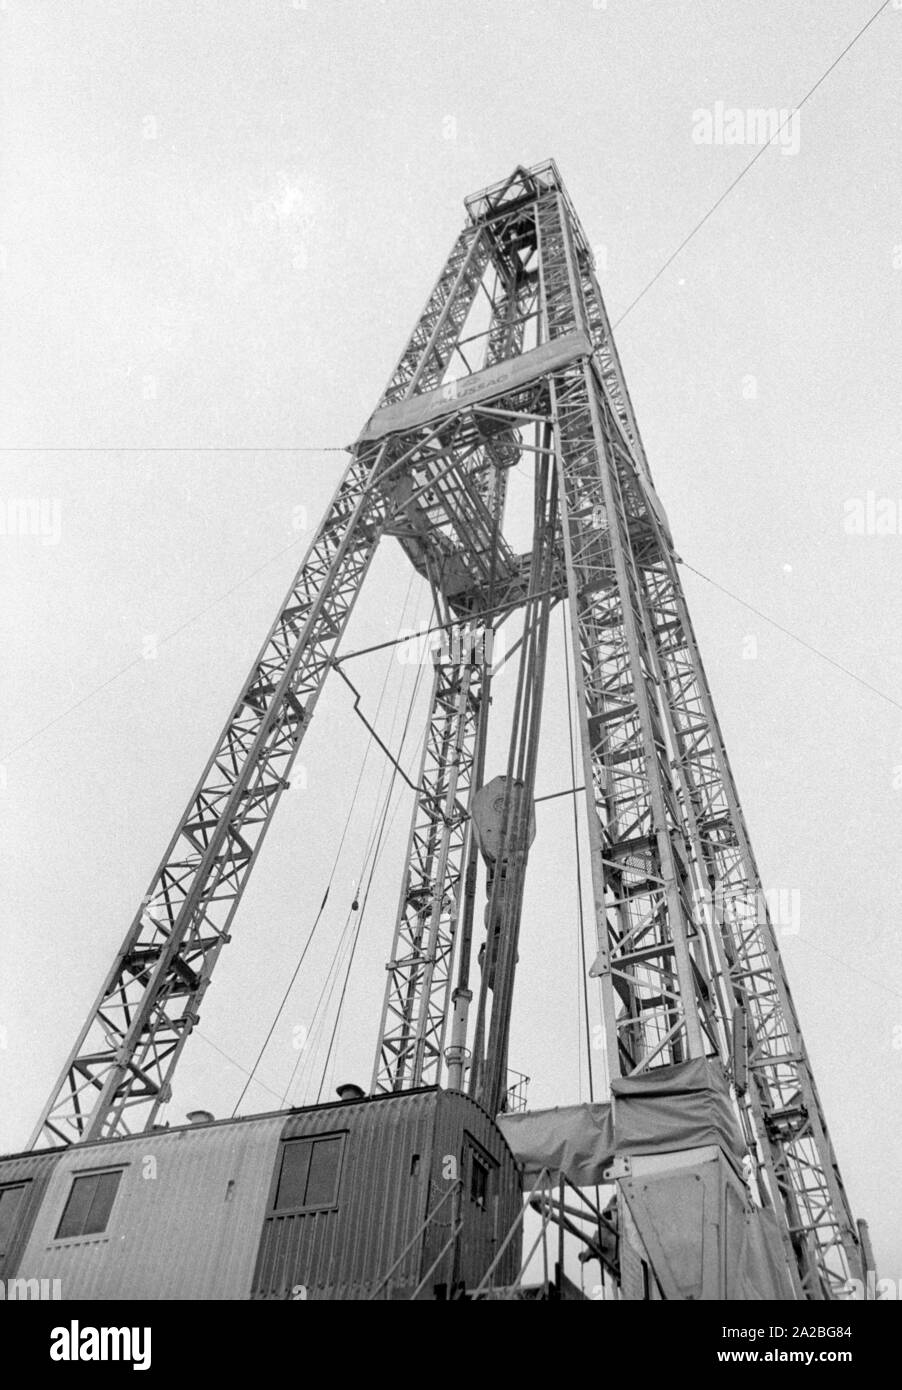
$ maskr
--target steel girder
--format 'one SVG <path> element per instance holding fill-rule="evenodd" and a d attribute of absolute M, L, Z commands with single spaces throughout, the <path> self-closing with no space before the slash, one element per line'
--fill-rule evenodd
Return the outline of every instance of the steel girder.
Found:
<path fill-rule="evenodd" d="M 404 350 L 380 402 L 380 407 L 440 385 L 487 267 L 491 249 L 489 240 L 482 226 L 468 226 L 460 234 Z"/>
<path fill-rule="evenodd" d="M 587 359 L 553 381 L 556 448 L 560 471 L 568 586 L 583 717 L 582 727 L 597 903 L 607 927 L 601 932 L 594 972 L 601 976 L 611 1075 L 626 1074 L 720 1050 L 711 1009 L 710 964 L 693 914 L 688 849 L 666 748 L 655 682 L 654 662 L 643 622 L 639 581 L 619 479 L 618 458 L 629 459 L 613 410 Z M 586 322 L 575 266 L 575 255 L 561 197 L 545 196 L 539 210 L 540 261 L 549 336 L 561 336 Z"/>
<path fill-rule="evenodd" d="M 673 556 L 662 544 L 656 562 L 646 566 L 643 573 L 647 618 L 654 631 L 662 688 L 677 768 L 694 828 L 694 851 L 701 905 L 722 938 L 732 1005 L 744 1012 L 747 1027 L 749 1084 L 743 1099 L 752 1109 L 759 1154 L 771 1195 L 787 1209 L 787 1229 L 798 1255 L 808 1296 L 818 1296 L 817 1280 L 824 1277 L 832 1294 L 860 1275 L 857 1232 L 830 1139 L 782 962 L 767 899 L 756 864 Z"/>
<path fill-rule="evenodd" d="M 409 466 L 389 488 L 394 517 L 390 528 L 419 572 L 431 581 L 457 613 L 465 614 L 482 607 L 482 594 L 493 572 L 501 590 L 516 592 L 520 573 L 516 558 L 494 524 L 491 503 L 492 474 L 497 470 L 483 432 L 462 421 L 460 414 L 452 411 L 442 420 L 440 429 L 430 426 L 397 437 L 396 445 L 409 457 Z M 495 428 L 496 437 L 508 433 Z"/>
<path fill-rule="evenodd" d="M 425 560 L 440 558 L 458 591 L 494 568 L 510 584 L 517 579 L 517 564 L 508 549 L 495 554 L 491 512 L 471 479 L 485 469 L 492 440 L 502 441 L 508 427 L 491 422 L 456 438 L 449 448 L 432 429 L 409 438 L 360 443 L 248 678 L 31 1137 L 30 1146 L 76 1142 L 149 1128 L 170 1094 L 173 1071 L 198 1016 L 199 1007 L 304 734 L 378 540 L 389 520 L 406 539 L 412 510 L 426 523 Z M 430 389 L 441 381 L 498 241 L 471 225 L 459 237 L 382 398 L 382 404 Z M 465 612 L 473 600 L 465 591 L 458 601 Z M 518 338 L 507 333 L 507 351 L 513 351 Z"/>
<path fill-rule="evenodd" d="M 441 1079 L 444 1026 L 468 841 L 467 800 L 486 666 L 438 663 L 417 794 L 408 841 L 405 873 L 395 924 L 373 1084 L 382 1091 L 427 1084 Z M 409 461 L 404 490 L 426 491 L 431 525 L 426 529 L 401 506 L 391 529 L 406 545 L 422 544 L 422 565 L 446 606 L 446 617 L 456 614 L 464 632 L 486 634 L 488 663 L 493 630 L 505 613 L 524 605 L 534 593 L 531 557 L 519 564 L 498 533 L 496 522 L 504 503 L 504 483 L 497 466 L 480 441 L 485 426 L 478 407 L 466 409 L 449 406 L 438 427 L 439 439 L 427 442 L 428 430 L 397 435 L 396 446 Z M 548 422 L 549 400 L 548 382 L 542 379 L 497 398 L 491 408 L 502 420 L 526 415 Z M 466 584 L 450 583 L 448 566 L 455 565 L 468 536 Z M 560 591 L 564 576 L 559 572 L 545 588 L 550 592 Z M 430 483 L 438 476 L 452 479 L 446 490 Z M 450 787 L 455 788 L 456 805 L 446 801 Z"/>
<path fill-rule="evenodd" d="M 401 436 L 401 447 L 413 450 L 413 485 L 423 498 L 416 510 L 406 506 L 394 531 L 419 569 L 429 575 L 445 602 L 471 618 L 466 632 L 489 644 L 470 662 L 437 661 L 388 972 L 372 1086 L 374 1090 L 395 1090 L 440 1082 L 464 872 L 470 844 L 468 804 L 497 603 L 516 604 L 521 592 L 520 570 L 499 532 L 507 484 L 506 466 L 519 460 L 520 450 L 509 425 L 454 409 L 453 395 L 428 450 L 416 447 L 416 435 Z M 536 299 L 535 281 L 509 260 L 495 263 L 496 276 L 485 343 L 485 367 L 518 355 Z M 450 262 L 438 284 L 461 285 L 465 243 L 458 243 L 451 257 L 461 263 L 456 276 Z M 499 248 L 504 228 L 495 225 L 490 236 L 480 227 L 478 246 Z M 536 403 L 534 390 L 525 403 L 521 395 L 500 404 L 509 410 Z M 408 379 L 429 390 L 435 380 L 412 369 Z M 444 321 L 440 304 L 430 301 L 430 321 Z M 429 331 L 418 328 L 422 354 L 429 353 Z M 460 588 L 447 574 L 466 572 L 466 585 Z M 455 349 L 451 336 L 443 340 L 449 356 Z M 459 329 L 466 318 L 458 312 Z"/>
<path fill-rule="evenodd" d="M 382 1014 L 379 1048 L 372 1084 L 373 1091 L 398 1090 L 439 1083 L 450 994 L 453 950 L 460 902 L 461 876 L 471 827 L 467 809 L 480 704 L 481 668 L 477 662 L 441 660 L 436 660 L 427 731 L 408 841 L 407 863 L 397 915 Z"/>
<path fill-rule="evenodd" d="M 778 1216 L 796 1286 L 808 1298 L 838 1295 L 861 1267 L 858 1237 L 815 1086 L 679 579 L 665 520 L 655 502 L 648 467 L 598 287 L 587 256 L 580 255 L 562 201 L 546 197 L 537 204 L 544 299 L 549 335 L 587 327 L 596 349 L 592 365 L 554 383 L 573 630 L 599 937 L 598 961 L 611 1074 L 624 1074 L 697 1053 L 698 1044 L 732 1068 L 736 1010 L 747 1027 L 749 1083 L 738 1086 L 735 1099 L 759 1165 L 761 1192 Z"/>
<path fill-rule="evenodd" d="M 617 447 L 612 422 L 586 363 L 570 384 L 555 388 L 569 572 L 572 577 L 582 692 L 590 768 L 589 786 L 598 845 L 594 858 L 603 875 L 607 939 L 602 938 L 593 972 L 602 977 L 612 1074 L 626 1074 L 721 1050 L 712 1009 L 712 971 L 706 944 L 694 916 L 685 831 L 670 766 L 656 686 L 653 656 L 642 620 L 640 589 L 616 468 Z"/>
<path fill-rule="evenodd" d="M 373 485 L 391 450 L 372 447 L 352 459 L 246 682 L 39 1121 L 31 1143 L 55 1144 L 127 1134 L 151 1125 L 161 1104 L 169 1098 L 170 1078 L 192 1028 L 243 891 L 291 769 L 386 518 L 386 496 Z"/>

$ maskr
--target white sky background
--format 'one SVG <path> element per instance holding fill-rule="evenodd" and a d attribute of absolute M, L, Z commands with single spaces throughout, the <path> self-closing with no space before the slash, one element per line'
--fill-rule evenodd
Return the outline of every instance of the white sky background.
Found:
<path fill-rule="evenodd" d="M 792 108 L 877 6 L 868 0 L 506 3 L 354 0 L 70 3 L 3 4 L 3 444 L 1 497 L 59 500 L 59 538 L 2 536 L 2 946 L 0 1151 L 22 1147 L 134 912 L 300 558 L 344 465 L 342 454 L 261 453 L 245 446 L 338 446 L 353 440 L 375 402 L 463 220 L 463 197 L 524 163 L 555 157 L 596 253 L 615 320 L 754 151 L 692 142 L 693 111 L 714 105 Z M 899 175 L 902 12 L 891 5 L 802 110 L 798 153 L 769 150 L 616 332 L 645 443 L 682 557 L 894 697 L 902 701 L 899 383 L 902 216 Z M 780 934 L 787 969 L 853 1207 L 870 1221 L 881 1275 L 902 1278 L 902 1196 L 896 1179 L 902 1128 L 902 980 L 898 885 L 902 718 L 894 708 L 689 573 L 686 587 L 763 875 L 770 888 L 799 893 L 800 930 Z M 170 1121 L 196 1106 L 230 1114 L 244 1078 L 211 1044 L 249 1068 L 265 1035 L 323 895 L 367 739 L 344 685 L 329 686 L 301 755 L 306 780 L 282 804 L 178 1076 Z M 576 909 L 571 812 L 566 801 L 540 809 L 525 912 L 511 1063 L 530 1075 L 533 1107 L 587 1096 L 578 1061 Z M 385 761 L 373 748 L 316 942 L 242 1109 L 278 1106 L 351 904 Z M 404 798 L 386 843 L 364 921 L 328 1087 L 345 1078 L 369 1082 L 409 806 Z M 384 545 L 354 619 L 349 648 L 387 639 L 428 614 L 394 542 Z M 394 747 L 415 670 L 392 655 L 348 666 L 373 717 L 386 668 L 392 672 L 378 727 Z M 560 642 L 555 637 L 540 794 L 568 785 Z M 895 500 L 895 534 L 847 535 L 844 506 L 869 494 Z M 288 1100 L 315 1100 L 325 1053 L 313 1035 Z M 239 452 L 46 452 L 51 446 L 225 447 Z"/>

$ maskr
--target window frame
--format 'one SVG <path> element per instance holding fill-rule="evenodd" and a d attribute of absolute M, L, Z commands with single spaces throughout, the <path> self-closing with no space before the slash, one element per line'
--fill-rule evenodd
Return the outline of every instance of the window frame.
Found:
<path fill-rule="evenodd" d="M 310 1135 L 300 1134 L 281 1141 L 279 1162 L 275 1178 L 270 1214 L 279 1217 L 310 1214 L 338 1209 L 347 1143 L 348 1130 L 333 1130 Z M 291 1206 L 279 1206 L 279 1196 L 287 1153 L 291 1146 L 307 1145 L 311 1153 L 317 1142 L 340 1140 L 332 1200 L 324 1202 Z M 309 1181 L 310 1164 L 308 1160 L 305 1188 Z"/>
<path fill-rule="evenodd" d="M 9 1191 L 18 1191 L 23 1194 L 16 1206 L 10 1230 L 8 1243 L 0 1245 L 0 1259 L 4 1259 L 7 1255 L 15 1242 L 18 1233 L 17 1226 L 17 1220 L 23 1198 L 30 1184 L 31 1179 L 26 1178 L 0 1183 L 0 1202 L 2 1202 L 2 1194 Z"/>
<path fill-rule="evenodd" d="M 465 1178 L 467 1200 L 481 1212 L 486 1213 L 490 1210 L 492 1195 L 492 1177 L 498 1172 L 500 1165 L 493 1157 L 469 1132 L 465 1130 L 465 1153 L 466 1157 Z M 482 1202 L 474 1195 L 473 1188 L 474 1169 L 477 1164 L 485 1174 L 484 1192 Z"/>
<path fill-rule="evenodd" d="M 491 1170 L 483 1161 L 481 1156 L 471 1151 L 469 1190 L 470 1200 L 483 1211 L 487 1208 L 489 1197 L 489 1183 Z M 477 1192 L 476 1174 L 480 1174 L 480 1180 L 478 1185 L 481 1190 Z"/>
<path fill-rule="evenodd" d="M 102 1167 L 74 1171 L 70 1174 L 71 1180 L 52 1240 L 53 1244 L 68 1244 L 93 1240 L 100 1241 L 108 1239 L 116 1207 L 122 1188 L 121 1179 L 128 1165 L 106 1165 Z M 117 1176 L 117 1182 L 105 1224 L 100 1231 L 88 1232 L 66 1235 L 60 1234 L 66 1214 L 78 1181 L 90 1178 L 100 1178 L 113 1175 Z"/>

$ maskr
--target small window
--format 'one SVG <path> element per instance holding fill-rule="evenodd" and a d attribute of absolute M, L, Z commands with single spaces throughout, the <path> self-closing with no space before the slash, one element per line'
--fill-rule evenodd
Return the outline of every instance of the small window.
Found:
<path fill-rule="evenodd" d="M 116 1170 L 97 1173 L 84 1174 L 75 1177 L 55 1238 L 62 1239 L 102 1233 L 106 1228 L 123 1170 Z"/>
<path fill-rule="evenodd" d="M 489 1167 L 479 1159 L 474 1153 L 471 1159 L 470 1182 L 470 1197 L 481 1209 L 485 1209 L 488 1193 Z"/>
<path fill-rule="evenodd" d="M 289 1140 L 284 1145 L 275 1203 L 275 1210 L 299 1210 L 331 1207 L 336 1205 L 344 1140 L 344 1134 Z"/>
<path fill-rule="evenodd" d="M 498 1164 L 472 1135 L 465 1133 L 464 1156 L 464 1172 L 465 1192 L 470 1202 L 482 1211 L 488 1210 L 492 1193 L 492 1175 Z"/>
<path fill-rule="evenodd" d="M 26 1187 L 25 1183 L 0 1187 L 0 1256 L 6 1255 L 15 1233 L 18 1212 Z"/>

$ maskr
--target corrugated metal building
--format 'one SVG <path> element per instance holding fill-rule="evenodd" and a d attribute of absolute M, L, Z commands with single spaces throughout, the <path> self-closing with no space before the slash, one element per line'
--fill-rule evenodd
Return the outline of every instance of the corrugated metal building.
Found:
<path fill-rule="evenodd" d="M 459 1093 L 429 1088 L 244 1119 L 205 1123 L 0 1160 L 0 1275 L 59 1280 L 62 1298 L 241 1299 L 322 1299 L 403 1298 L 444 1296 L 453 1280 L 472 1288 L 480 1280 L 521 1211 L 520 1171 L 498 1127 L 476 1103 Z M 521 1245 L 516 1237 L 504 1253 L 492 1283 L 510 1283 L 519 1267 Z M 463 1225 L 457 1247 L 450 1237 L 457 1221 Z"/>
<path fill-rule="evenodd" d="M 34 1224 L 53 1171 L 59 1160 L 60 1150 L 51 1152 L 29 1153 L 0 1160 L 0 1279 L 5 1279 L 17 1273 L 28 1236 Z"/>

